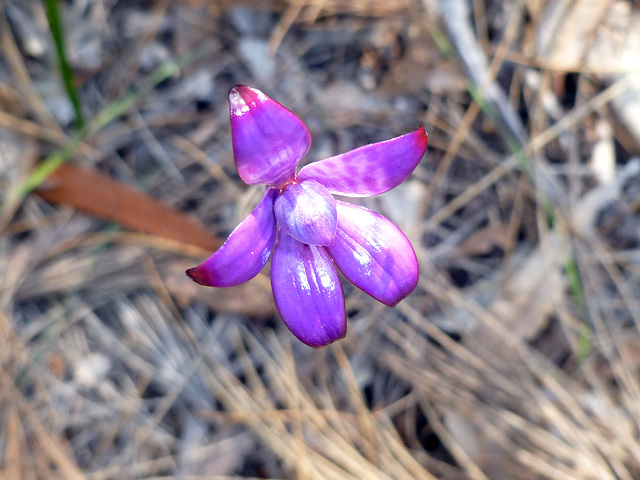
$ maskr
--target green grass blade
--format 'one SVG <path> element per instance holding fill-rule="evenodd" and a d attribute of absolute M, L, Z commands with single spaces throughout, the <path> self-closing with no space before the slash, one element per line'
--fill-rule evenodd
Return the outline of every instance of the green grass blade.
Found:
<path fill-rule="evenodd" d="M 584 290 L 578 266 L 575 260 L 572 256 L 568 255 L 565 260 L 564 269 L 567 276 L 570 292 L 579 311 L 583 320 L 582 321 L 579 334 L 577 358 L 578 364 L 583 363 L 591 350 L 591 329 L 587 319 L 587 313 L 584 295 Z"/>
<path fill-rule="evenodd" d="M 144 79 L 140 88 L 135 91 L 126 93 L 103 109 L 90 121 L 67 141 L 61 148 L 44 159 L 29 175 L 27 179 L 6 195 L 2 210 L 8 205 L 20 201 L 29 193 L 39 186 L 42 182 L 71 156 L 75 153 L 80 143 L 89 136 L 95 133 L 114 120 L 120 117 L 130 109 L 146 94 L 153 88 L 166 79 L 178 73 L 180 69 L 208 53 L 208 49 L 198 49 L 184 54 L 162 65 Z"/>
<path fill-rule="evenodd" d="M 62 79 L 64 87 L 73 107 L 75 114 L 75 127 L 82 128 L 85 123 L 80 100 L 75 84 L 73 72 L 67 59 L 65 43 L 65 37 L 59 4 L 59 0 L 44 0 L 45 9 L 50 29 L 54 42 Z"/>

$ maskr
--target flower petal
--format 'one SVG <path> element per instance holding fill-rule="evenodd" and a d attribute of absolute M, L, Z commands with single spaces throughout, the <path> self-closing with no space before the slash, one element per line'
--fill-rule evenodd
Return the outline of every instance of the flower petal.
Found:
<path fill-rule="evenodd" d="M 268 260 L 274 245 L 276 234 L 276 223 L 273 211 L 273 203 L 278 193 L 276 189 L 270 188 L 253 212 L 236 227 L 222 246 L 202 264 L 186 271 L 187 275 L 197 283 L 205 286 L 220 287 L 234 286 L 249 280 L 258 274 Z"/>
<path fill-rule="evenodd" d="M 313 180 L 300 183 L 288 185 L 275 201 L 274 210 L 277 221 L 283 232 L 306 244 L 319 245 L 328 245 L 333 242 L 337 225 L 336 202 L 332 195 L 319 183 Z"/>
<path fill-rule="evenodd" d="M 312 347 L 322 347 L 346 336 L 346 317 L 343 292 L 337 271 L 325 248 L 301 243 L 280 231 L 274 251 L 271 267 L 271 282 L 276 306 L 286 325 L 299 340 Z"/>
<path fill-rule="evenodd" d="M 299 180 L 315 179 L 327 188 L 333 194 L 348 196 L 367 196 L 381 194 L 395 187 L 404 181 L 416 167 L 422 158 L 427 146 L 427 134 L 422 124 L 419 129 L 411 133 L 389 140 L 364 146 L 343 154 L 339 155 L 307 165 L 301 169 L 298 176 Z"/>
<path fill-rule="evenodd" d="M 352 283 L 379 301 L 389 306 L 395 305 L 413 291 L 418 282 L 419 270 L 416 255 L 411 244 L 405 235 L 388 219 L 377 213 L 356 205 L 337 201 L 338 227 L 334 243 L 327 248 L 337 266 Z"/>
<path fill-rule="evenodd" d="M 264 184 L 278 186 L 294 179 L 296 165 L 307 152 L 311 144 L 311 136 L 303 122 L 293 113 L 257 89 L 240 85 L 230 89 L 229 98 L 231 119 L 232 141 L 236 165 L 241 178 L 247 185 Z"/>

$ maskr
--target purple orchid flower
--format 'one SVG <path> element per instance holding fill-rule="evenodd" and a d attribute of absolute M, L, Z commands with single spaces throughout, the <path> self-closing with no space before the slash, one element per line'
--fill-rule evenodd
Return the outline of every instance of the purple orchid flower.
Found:
<path fill-rule="evenodd" d="M 387 218 L 362 207 L 336 200 L 332 195 L 353 196 L 369 196 L 383 193 L 402 183 L 418 165 L 427 147 L 427 135 L 423 126 L 411 133 L 386 141 L 369 145 L 305 166 L 296 175 L 296 166 L 308 151 L 312 138 L 305 125 L 296 115 L 258 90 L 244 86 L 235 86 L 229 93 L 232 139 L 235 162 L 241 179 L 249 185 L 264 184 L 268 186 L 265 195 L 250 215 L 238 225 L 221 247 L 201 265 L 187 270 L 187 275 L 201 285 L 219 287 L 238 285 L 256 276 L 268 261 L 272 251 L 271 284 L 276 307 L 291 332 L 304 343 L 313 347 L 323 347 L 346 336 L 346 315 L 343 291 L 336 267 L 356 286 L 386 305 L 393 306 L 411 293 L 417 284 L 419 272 L 416 255 L 407 237 Z"/>

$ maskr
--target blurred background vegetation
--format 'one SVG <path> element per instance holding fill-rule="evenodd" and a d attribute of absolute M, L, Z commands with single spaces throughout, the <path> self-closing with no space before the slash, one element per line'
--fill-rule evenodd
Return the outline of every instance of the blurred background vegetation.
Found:
<path fill-rule="evenodd" d="M 0 478 L 5 479 L 403 479 L 640 479 L 640 6 L 625 0 L 322 0 L 242 1 L 0 0 Z M 233 164 L 226 92 L 237 83 L 257 87 L 295 112 L 310 128 L 314 141 L 307 162 L 406 133 L 424 123 L 430 136 L 427 155 L 407 183 L 380 197 L 358 200 L 395 221 L 411 239 L 422 267 L 418 289 L 395 309 L 387 308 L 345 282 L 349 327 L 348 338 L 320 351 L 302 345 L 284 328 L 273 307 L 267 271 L 242 287 L 208 290 L 189 281 L 183 271 L 207 257 L 259 200 L 260 190 L 241 183 Z"/>

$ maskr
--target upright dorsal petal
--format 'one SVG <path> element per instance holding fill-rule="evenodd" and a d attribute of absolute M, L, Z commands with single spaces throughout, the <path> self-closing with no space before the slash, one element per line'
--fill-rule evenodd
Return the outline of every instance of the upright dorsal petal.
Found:
<path fill-rule="evenodd" d="M 243 181 L 249 185 L 262 184 L 280 186 L 294 179 L 297 164 L 308 151 L 311 144 L 311 136 L 306 126 L 296 115 L 258 90 L 242 85 L 231 88 L 229 97 L 233 151 L 238 172 Z"/>

